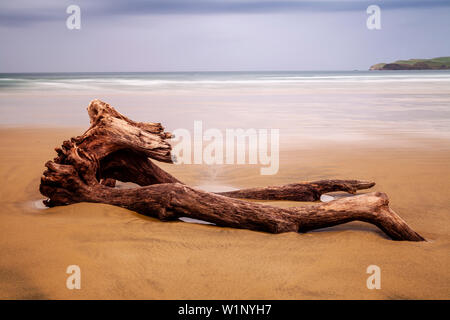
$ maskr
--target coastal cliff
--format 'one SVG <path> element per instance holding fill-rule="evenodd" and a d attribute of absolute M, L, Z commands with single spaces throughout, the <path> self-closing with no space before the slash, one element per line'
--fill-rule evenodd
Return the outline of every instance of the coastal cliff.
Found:
<path fill-rule="evenodd" d="M 441 70 L 450 69 L 450 57 L 438 57 L 440 58 L 426 59 L 418 59 L 400 60 L 390 63 L 379 63 L 371 66 L 369 70 Z"/>

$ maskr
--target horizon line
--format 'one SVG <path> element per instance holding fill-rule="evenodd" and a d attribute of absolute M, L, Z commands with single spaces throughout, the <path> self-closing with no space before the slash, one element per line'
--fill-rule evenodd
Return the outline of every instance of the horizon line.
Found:
<path fill-rule="evenodd" d="M 298 69 L 292 70 L 272 70 L 268 69 L 266 70 L 200 70 L 193 70 L 165 71 L 31 71 L 9 72 L 4 72 L 0 71 L 0 75 L 9 74 L 65 74 L 69 73 L 76 74 L 83 74 L 118 73 L 229 73 L 252 72 L 315 72 L 323 72 L 330 71 L 337 72 L 360 71 L 370 71 L 368 67 L 367 69 L 306 69 L 302 70 Z"/>

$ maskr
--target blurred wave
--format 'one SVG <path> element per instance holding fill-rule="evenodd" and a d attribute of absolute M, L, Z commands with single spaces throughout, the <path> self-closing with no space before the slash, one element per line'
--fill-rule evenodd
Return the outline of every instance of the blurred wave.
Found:
<path fill-rule="evenodd" d="M 340 83 L 359 83 L 414 82 L 450 82 L 450 71 L 439 71 L 336 71 L 332 72 L 324 71 L 278 72 L 202 72 L 158 73 L 60 73 L 54 74 L 50 73 L 18 74 L 0 74 L 0 90 L 98 90 L 102 89 L 113 90 L 152 90 L 178 88 L 203 87 L 231 87 L 271 85 L 276 86 L 301 84 Z"/>

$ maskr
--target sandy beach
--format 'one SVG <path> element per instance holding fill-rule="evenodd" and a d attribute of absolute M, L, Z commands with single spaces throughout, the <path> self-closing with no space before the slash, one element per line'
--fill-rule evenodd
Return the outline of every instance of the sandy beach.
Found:
<path fill-rule="evenodd" d="M 160 165 L 166 170 L 190 186 L 207 185 L 242 187 L 273 185 L 327 178 L 352 178 L 377 181 L 373 191 L 383 191 L 389 195 L 391 207 L 428 241 L 420 243 L 391 241 L 375 227 L 364 223 L 352 223 L 304 234 L 290 233 L 278 235 L 180 222 L 162 222 L 113 206 L 85 203 L 39 210 L 35 204 L 43 198 L 37 190 L 45 162 L 55 156 L 53 149 L 66 139 L 83 132 L 82 128 L 51 129 L 24 127 L 0 129 L 0 169 L 2 206 L 0 212 L 0 299 L 393 299 L 448 299 L 450 295 L 449 251 L 450 247 L 449 211 L 450 205 L 450 147 L 448 140 L 403 136 L 379 138 L 377 143 L 316 143 L 284 146 L 280 151 L 280 172 L 274 176 L 259 176 L 259 166 L 223 166 L 219 167 Z M 80 265 L 82 276 L 82 290 L 67 290 L 66 285 L 66 267 L 73 264 Z M 381 267 L 381 290 L 368 290 L 366 286 L 366 267 L 372 263 Z M 288 206 L 300 205 L 293 202 L 268 202 L 273 205 Z"/>
<path fill-rule="evenodd" d="M 378 300 L 404 300 L 450 300 L 450 63 L 450 1 L 423 1 L 203 0 L 0 1 L 0 296 L 1 300 L 153 300 L 143 306 L 152 319 L 156 313 L 188 319 L 238 317 L 292 318 L 281 314 L 305 315 L 308 306 L 315 315 L 324 311 L 350 313 L 349 308 L 321 308 L 319 300 L 377 300 L 364 312 L 392 315 L 392 311 L 385 312 Z M 398 305 L 402 316 L 423 307 L 428 315 L 437 308 L 414 301 L 414 306 Z M 117 315 L 121 304 L 115 301 L 112 308 L 98 308 L 104 318 L 106 310 Z M 12 314 L 25 310 L 12 301 Z M 266 300 L 295 300 L 285 304 Z"/>

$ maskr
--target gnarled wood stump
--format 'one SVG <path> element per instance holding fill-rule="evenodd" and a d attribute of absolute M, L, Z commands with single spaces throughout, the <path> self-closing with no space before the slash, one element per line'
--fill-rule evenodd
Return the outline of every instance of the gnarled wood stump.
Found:
<path fill-rule="evenodd" d="M 352 221 L 363 221 L 376 225 L 394 240 L 424 241 L 422 237 L 414 231 L 395 213 L 389 208 L 387 195 L 378 192 L 354 196 L 329 202 L 289 208 L 282 208 L 241 200 L 236 198 L 276 200 L 314 201 L 319 199 L 322 194 L 333 191 L 345 191 L 354 194 L 357 190 L 371 188 L 375 183 L 355 180 L 326 180 L 293 184 L 277 187 L 255 188 L 215 194 L 195 189 L 185 185 L 174 177 L 157 166 L 148 158 L 172 164 L 171 145 L 165 140 L 171 137 L 159 123 L 143 123 L 135 122 L 122 115 L 108 104 L 98 100 L 93 100 L 88 108 L 91 124 L 90 128 L 82 135 L 63 142 L 61 149 L 56 147 L 57 157 L 52 161 L 48 161 L 45 165 L 47 169 L 41 178 L 40 192 L 49 198 L 43 202 L 49 207 L 84 202 L 104 203 L 123 207 L 145 215 L 156 217 L 164 221 L 187 217 L 208 221 L 221 226 L 247 229 L 277 233 L 293 231 L 302 232 L 336 225 Z M 140 188 L 130 189 L 122 189 L 114 188 L 116 180 L 139 184 Z"/>

